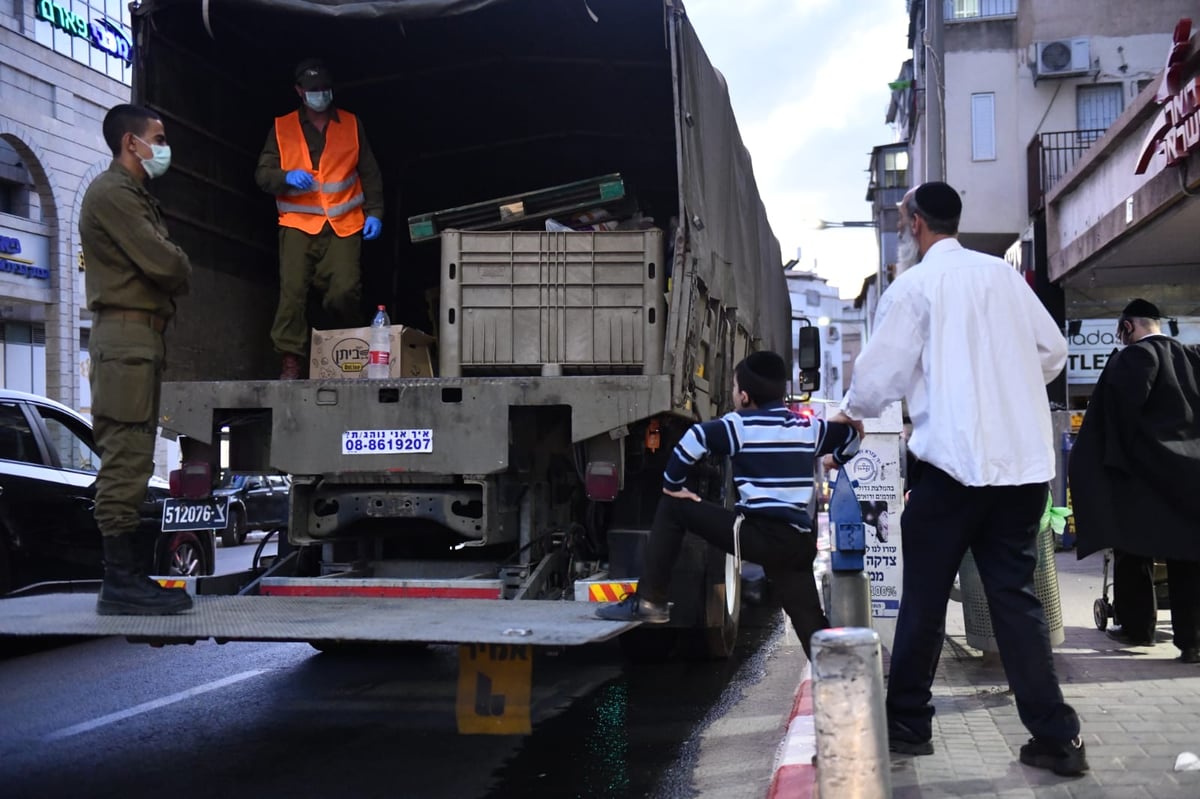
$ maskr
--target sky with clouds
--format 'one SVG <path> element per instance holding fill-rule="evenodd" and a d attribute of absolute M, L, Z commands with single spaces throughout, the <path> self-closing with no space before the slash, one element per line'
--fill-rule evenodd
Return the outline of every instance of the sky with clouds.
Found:
<path fill-rule="evenodd" d="M 895 141 L 895 132 L 884 121 L 891 94 L 887 84 L 897 78 L 902 62 L 908 58 L 906 0 L 684 0 L 687 12 L 711 61 L 725 76 L 744 141 L 752 155 L 756 179 L 785 260 L 800 255 L 800 267 L 814 268 L 846 297 L 857 296 L 863 278 L 875 271 L 879 259 L 871 229 L 811 229 L 811 220 L 845 221 L 870 219 L 870 205 L 865 200 L 870 149 Z"/>

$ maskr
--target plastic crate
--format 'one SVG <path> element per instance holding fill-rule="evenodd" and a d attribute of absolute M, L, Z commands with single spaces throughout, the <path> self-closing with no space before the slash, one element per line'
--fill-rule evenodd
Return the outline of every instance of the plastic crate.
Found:
<path fill-rule="evenodd" d="M 666 320 L 662 231 L 653 230 L 622 232 L 481 232 L 449 231 L 442 234 L 442 264 L 439 358 L 442 376 L 526 374 L 659 374 L 662 368 Z"/>

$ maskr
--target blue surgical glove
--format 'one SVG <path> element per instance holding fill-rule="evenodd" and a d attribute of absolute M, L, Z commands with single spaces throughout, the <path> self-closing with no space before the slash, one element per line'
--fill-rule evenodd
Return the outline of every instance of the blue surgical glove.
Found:
<path fill-rule="evenodd" d="M 314 181 L 312 174 L 305 170 L 301 169 L 295 169 L 286 173 L 286 183 L 290 186 L 299 190 L 306 191 L 312 188 Z"/>
<path fill-rule="evenodd" d="M 382 227 L 381 221 L 377 218 L 373 216 L 368 216 L 365 220 L 363 231 L 363 240 L 374 240 L 380 235 Z"/>

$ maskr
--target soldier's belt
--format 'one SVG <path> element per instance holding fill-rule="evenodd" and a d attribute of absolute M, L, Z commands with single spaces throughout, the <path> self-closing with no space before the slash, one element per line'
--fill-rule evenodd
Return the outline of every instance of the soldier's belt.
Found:
<path fill-rule="evenodd" d="M 97 322 L 122 321 L 145 325 L 160 333 L 164 332 L 167 324 L 167 319 L 158 315 L 146 311 L 122 309 L 106 309 L 98 311 L 95 318 Z"/>

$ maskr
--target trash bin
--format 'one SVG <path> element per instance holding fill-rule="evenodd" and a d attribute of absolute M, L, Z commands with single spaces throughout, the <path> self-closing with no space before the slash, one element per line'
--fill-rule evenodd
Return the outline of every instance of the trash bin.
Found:
<path fill-rule="evenodd" d="M 969 549 L 960 567 L 959 575 L 966 639 L 969 646 L 987 652 L 999 652 L 992 625 L 990 611 L 979 572 Z M 1038 538 L 1038 562 L 1034 573 L 1035 591 L 1043 605 L 1048 626 L 1051 646 L 1057 646 L 1063 643 L 1065 637 L 1061 604 L 1061 598 L 1056 568 L 1054 530 L 1043 516 L 1043 526 Z"/>

